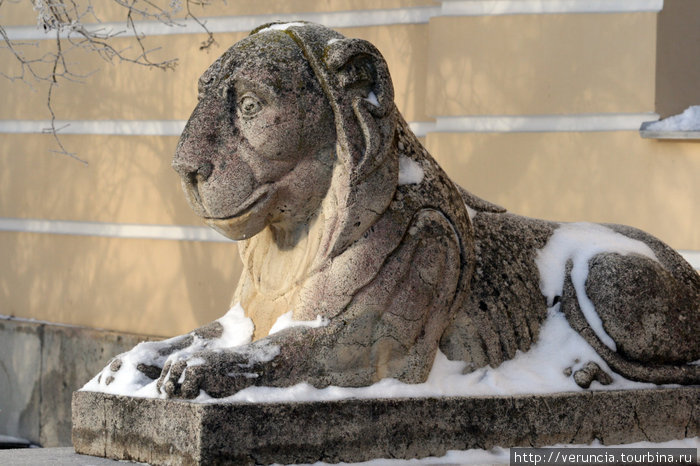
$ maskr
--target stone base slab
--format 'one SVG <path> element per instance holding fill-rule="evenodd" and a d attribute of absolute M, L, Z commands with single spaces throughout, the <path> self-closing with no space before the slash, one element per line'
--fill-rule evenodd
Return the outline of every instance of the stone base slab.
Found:
<path fill-rule="evenodd" d="M 73 443 L 77 453 L 154 464 L 267 464 L 272 463 L 355 462 L 378 458 L 415 458 L 444 455 L 448 450 L 487 449 L 492 447 L 543 446 L 561 443 L 587 444 L 596 439 L 607 445 L 647 441 L 658 442 L 700 435 L 700 386 L 662 389 L 582 392 L 518 396 L 381 399 L 354 399 L 338 401 L 282 403 L 220 403 L 202 404 L 179 400 L 144 399 L 89 392 L 75 392 L 73 396 Z"/>

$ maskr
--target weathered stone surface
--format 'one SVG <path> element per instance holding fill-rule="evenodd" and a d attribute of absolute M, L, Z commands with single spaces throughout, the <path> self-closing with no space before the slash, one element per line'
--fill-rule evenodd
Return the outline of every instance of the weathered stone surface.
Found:
<path fill-rule="evenodd" d="M 43 329 L 41 398 L 41 432 L 40 443 L 45 446 L 66 446 L 71 444 L 70 406 L 72 393 L 92 378 L 97 371 L 109 361 L 111 357 L 132 347 L 142 341 L 151 339 L 152 337 L 70 326 L 57 326 L 44 324 Z"/>
<path fill-rule="evenodd" d="M 366 386 L 388 376 L 412 384 L 425 381 L 439 346 L 449 359 L 466 361 L 469 370 L 498 365 L 533 346 L 549 313 L 563 311 L 570 323 L 614 371 L 630 379 L 660 383 L 700 384 L 700 366 L 690 364 L 700 357 L 700 276 L 676 253 L 655 238 L 632 228 L 612 225 L 563 224 L 513 215 L 456 186 L 419 142 L 394 105 L 392 80 L 382 54 L 368 41 L 349 38 L 318 24 L 298 22 L 263 25 L 223 54 L 199 79 L 199 101 L 182 134 L 173 161 L 192 209 L 210 226 L 237 241 L 245 268 L 234 297 L 255 325 L 252 344 L 224 346 L 217 326 L 199 329 L 181 340 L 194 346 L 161 348 L 155 357 L 135 363 L 150 381 L 162 367 L 156 389 L 170 397 L 194 398 L 203 390 L 213 397 L 224 397 L 251 385 L 288 386 L 304 380 L 315 386 Z M 538 262 L 544 248 L 564 237 L 550 257 L 570 254 L 557 265 L 559 289 L 543 290 L 543 271 L 554 266 Z M 291 309 L 295 320 L 326 319 L 324 327 L 292 327 L 269 336 L 273 321 Z M 594 374 L 581 373 L 574 379 L 584 387 L 592 378 L 604 382 L 611 378 L 600 369 Z M 117 368 L 101 379 L 104 388 L 121 374 Z M 595 250 L 588 258 L 579 257 L 591 244 Z"/>
<path fill-rule="evenodd" d="M 156 400 L 111 396 L 94 396 L 89 392 L 75 392 L 73 396 L 72 436 L 76 452 L 89 455 L 123 459 L 131 459 L 152 464 L 162 464 L 171 463 L 194 464 L 202 444 L 201 435 L 202 411 L 198 405 L 190 403 L 163 403 Z"/>
<path fill-rule="evenodd" d="M 159 464 L 251 464 L 361 461 L 376 458 L 415 458 L 444 455 L 450 449 L 490 448 L 494 446 L 545 446 L 560 443 L 586 444 L 596 439 L 607 445 L 643 441 L 657 442 L 700 435 L 700 387 L 681 388 L 626 391 L 600 391 L 527 396 L 362 400 L 322 402 L 254 404 L 238 403 L 197 404 L 180 400 L 139 399 L 89 392 L 75 392 L 73 400 L 73 442 L 78 453 Z"/>
<path fill-rule="evenodd" d="M 42 330 L 37 324 L 0 319 L 0 433 L 11 436 L 24 438 L 36 443 L 40 443 L 40 411 L 41 379 Z"/>
<path fill-rule="evenodd" d="M 0 434 L 24 438 L 43 446 L 67 446 L 71 444 L 70 406 L 72 393 L 83 385 L 116 354 L 126 350 L 148 337 L 92 329 L 0 318 Z"/>

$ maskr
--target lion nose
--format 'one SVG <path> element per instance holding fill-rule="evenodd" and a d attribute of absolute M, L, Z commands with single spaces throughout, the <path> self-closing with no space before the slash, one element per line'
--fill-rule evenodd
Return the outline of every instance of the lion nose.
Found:
<path fill-rule="evenodd" d="M 212 173 L 214 168 L 213 164 L 210 162 L 202 162 L 199 166 L 195 166 L 181 159 L 177 159 L 173 161 L 172 165 L 176 172 L 180 175 L 182 179 L 193 185 L 197 185 L 197 184 L 208 180 Z"/>
<path fill-rule="evenodd" d="M 196 169 L 198 170 L 191 171 L 187 174 L 185 179 L 192 188 L 198 193 L 199 185 L 204 182 L 208 180 L 213 171 L 213 164 L 209 162 L 205 162 Z"/>
<path fill-rule="evenodd" d="M 204 162 L 197 170 L 195 176 L 198 182 L 206 181 L 211 175 L 213 171 L 213 164 L 210 162 Z"/>

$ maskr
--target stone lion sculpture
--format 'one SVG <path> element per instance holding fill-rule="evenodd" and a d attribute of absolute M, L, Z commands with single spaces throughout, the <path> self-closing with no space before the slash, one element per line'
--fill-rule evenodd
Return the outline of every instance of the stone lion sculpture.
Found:
<path fill-rule="evenodd" d="M 620 225 L 561 224 L 512 215 L 456 186 L 425 150 L 395 107 L 389 70 L 379 51 L 367 41 L 348 38 L 316 23 L 265 24 L 229 49 L 204 73 L 199 82 L 199 102 L 182 133 L 173 162 L 191 207 L 210 226 L 238 243 L 244 269 L 234 297 L 255 325 L 254 342 L 229 348 L 208 347 L 206 342 L 220 337 L 224 327 L 218 321 L 153 349 L 158 356 L 138 365 L 138 370 L 169 397 L 195 398 L 202 390 L 214 397 L 224 397 L 251 385 L 286 386 L 305 381 L 315 386 L 366 386 L 388 376 L 413 384 L 426 380 L 438 348 L 450 359 L 466 361 L 468 370 L 498 365 L 531 347 L 548 312 L 561 312 L 612 370 L 629 379 L 657 383 L 700 383 L 700 319 L 700 276 L 672 249 L 644 232 Z M 291 309 L 297 321 L 320 319 L 323 325 L 293 327 L 268 335 L 273 322 Z M 571 375 L 584 388 L 595 379 L 605 384 L 608 375 L 596 364 L 589 364 Z M 99 377 L 107 385 L 123 364 L 117 358 Z M 197 340 L 197 351 L 181 353 Z"/>

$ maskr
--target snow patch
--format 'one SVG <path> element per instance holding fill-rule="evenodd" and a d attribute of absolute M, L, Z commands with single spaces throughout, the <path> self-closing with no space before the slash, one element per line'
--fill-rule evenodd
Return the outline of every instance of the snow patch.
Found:
<path fill-rule="evenodd" d="M 376 107 L 379 107 L 379 102 L 374 92 L 370 91 L 370 92 L 366 98 L 364 100 Z"/>
<path fill-rule="evenodd" d="M 591 327 L 602 342 L 612 350 L 616 350 L 615 342 L 605 331 L 600 318 L 585 291 L 589 260 L 597 254 L 605 252 L 611 252 L 624 255 L 631 254 L 638 254 L 657 261 L 656 257 L 650 248 L 643 242 L 629 238 L 602 225 L 587 223 L 560 224 L 542 250 L 538 251 L 535 261 L 540 273 L 540 288 L 546 298 L 548 307 L 554 306 L 556 298 L 561 298 L 566 272 L 566 265 L 569 260 L 573 261 L 571 277 L 582 312 Z"/>
<path fill-rule="evenodd" d="M 473 220 L 477 213 L 477 211 L 469 206 L 469 205 L 465 203 L 465 206 L 470 220 Z"/>
<path fill-rule="evenodd" d="M 309 321 L 299 321 L 293 320 L 293 312 L 290 311 L 278 317 L 269 332 L 269 336 L 273 334 L 288 328 L 300 326 L 314 328 L 322 327 L 328 325 L 330 321 L 328 319 L 318 315 L 315 320 Z"/>
<path fill-rule="evenodd" d="M 261 33 L 266 32 L 273 30 L 285 31 L 292 27 L 301 26 L 305 26 L 306 24 L 302 22 L 288 22 L 286 23 L 274 24 L 258 31 L 257 33 Z"/>
<path fill-rule="evenodd" d="M 510 464 L 510 448 L 494 447 L 489 450 L 480 449 L 458 450 L 448 450 L 444 456 L 438 457 L 427 457 L 419 459 L 376 459 L 358 463 L 339 463 L 343 465 L 382 466 L 417 465 L 436 465 L 440 464 L 451 465 L 485 465 Z M 627 444 L 611 445 L 604 445 L 597 440 L 589 444 L 558 444 L 540 447 L 544 448 L 637 448 L 650 449 L 673 448 L 700 448 L 700 437 L 682 439 L 656 443 L 646 441 Z M 318 462 L 313 466 L 324 466 L 330 463 Z"/>
<path fill-rule="evenodd" d="M 160 342 L 141 342 L 130 351 L 118 355 L 115 359 L 121 360 L 121 366 L 116 372 L 108 365 L 92 379 L 82 387 L 80 391 L 89 391 L 137 397 L 160 398 L 155 382 L 136 368 L 140 364 L 162 367 L 167 357 L 159 355 L 158 350 L 165 347 L 169 344 L 175 344 L 183 337 L 176 337 Z"/>
<path fill-rule="evenodd" d="M 223 327 L 223 332 L 220 338 L 214 340 L 217 347 L 233 347 L 251 343 L 254 330 L 254 325 L 251 319 L 245 316 L 245 312 L 240 303 L 236 303 L 226 314 L 217 320 Z"/>
<path fill-rule="evenodd" d="M 245 355 L 248 359 L 251 366 L 256 363 L 260 363 L 269 362 L 280 354 L 280 347 L 276 345 L 262 341 L 252 346 L 244 346 L 237 349 L 237 353 Z"/>
<path fill-rule="evenodd" d="M 648 125 L 643 129 L 657 131 L 700 131 L 700 105 L 688 107 L 682 114 L 672 116 Z"/>
<path fill-rule="evenodd" d="M 332 386 L 321 389 L 316 388 L 307 383 L 300 383 L 287 388 L 265 387 L 249 387 L 227 398 L 214 399 L 203 393 L 194 401 L 205 403 L 222 401 L 241 402 L 273 402 L 324 401 L 345 399 L 464 396 L 530 394 L 583 391 L 570 376 L 565 375 L 565 370 L 569 368 L 574 372 L 590 361 L 595 362 L 612 376 L 613 383 L 606 386 L 594 381 L 589 390 L 641 389 L 658 387 L 653 384 L 630 381 L 613 372 L 589 344 L 570 327 L 564 315 L 552 308 L 540 331 L 539 339 L 527 353 L 518 352 L 515 358 L 505 362 L 496 368 L 485 367 L 467 374 L 462 373 L 466 365 L 463 361 L 450 361 L 439 349 L 427 381 L 421 384 L 406 384 L 394 379 L 384 379 L 368 387 L 342 387 Z"/>
<path fill-rule="evenodd" d="M 424 172 L 419 163 L 414 160 L 402 155 L 399 158 L 399 174 L 398 185 L 418 184 L 421 183 L 424 177 Z"/>

